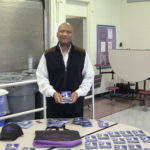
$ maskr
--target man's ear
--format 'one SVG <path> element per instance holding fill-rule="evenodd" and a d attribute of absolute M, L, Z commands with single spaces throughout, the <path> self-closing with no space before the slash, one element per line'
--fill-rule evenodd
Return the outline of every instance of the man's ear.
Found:
<path fill-rule="evenodd" d="M 73 31 L 72 35 L 72 39 L 76 38 L 75 37 L 75 33 Z"/>

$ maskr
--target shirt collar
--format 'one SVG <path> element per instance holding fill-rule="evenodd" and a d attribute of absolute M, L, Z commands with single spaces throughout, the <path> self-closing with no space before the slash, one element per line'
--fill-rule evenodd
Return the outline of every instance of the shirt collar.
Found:
<path fill-rule="evenodd" d="M 71 43 L 68 49 L 68 52 L 66 53 L 69 53 L 72 45 Z M 61 51 L 62 54 L 62 49 L 60 44 L 59 42 L 59 47 Z"/>

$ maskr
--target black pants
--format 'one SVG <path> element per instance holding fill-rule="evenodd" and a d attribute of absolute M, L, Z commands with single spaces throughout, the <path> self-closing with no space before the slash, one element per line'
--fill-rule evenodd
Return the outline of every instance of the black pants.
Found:
<path fill-rule="evenodd" d="M 77 102 L 73 104 L 58 104 L 54 102 L 56 101 L 52 98 L 47 98 L 47 118 L 70 118 L 79 117 L 83 117 L 83 99 L 85 98 L 81 97 L 79 98 L 78 98 Z"/>

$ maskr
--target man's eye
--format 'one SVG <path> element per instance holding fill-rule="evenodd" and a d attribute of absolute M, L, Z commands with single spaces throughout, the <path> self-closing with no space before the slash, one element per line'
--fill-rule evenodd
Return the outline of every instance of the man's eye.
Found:
<path fill-rule="evenodd" d="M 58 32 L 63 33 L 67 32 L 65 33 L 69 34 L 71 33 L 71 31 L 65 31 L 63 30 Z"/>
<path fill-rule="evenodd" d="M 67 33 L 71 33 L 71 31 L 67 31 Z"/>

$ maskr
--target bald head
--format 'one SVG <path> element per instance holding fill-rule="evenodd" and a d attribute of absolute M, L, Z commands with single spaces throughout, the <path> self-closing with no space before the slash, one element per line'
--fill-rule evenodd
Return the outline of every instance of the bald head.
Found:
<path fill-rule="evenodd" d="M 71 29 L 73 33 L 73 27 L 70 23 L 66 22 L 65 22 L 61 24 L 60 24 L 58 28 L 58 32 L 62 27 L 66 27 L 70 29 L 70 31 Z"/>
<path fill-rule="evenodd" d="M 70 45 L 71 41 L 72 43 L 73 32 L 73 28 L 71 24 L 65 22 L 65 23 L 60 24 L 58 28 L 57 36 L 60 43 L 60 44 L 65 45 Z"/>

